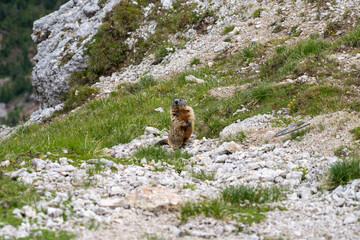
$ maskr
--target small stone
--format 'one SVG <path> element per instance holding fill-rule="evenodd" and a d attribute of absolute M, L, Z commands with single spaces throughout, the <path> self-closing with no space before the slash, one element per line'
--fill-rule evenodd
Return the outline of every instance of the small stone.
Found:
<path fill-rule="evenodd" d="M 203 83 L 206 82 L 202 79 L 196 78 L 196 77 L 192 75 L 189 75 L 185 77 L 185 80 L 191 82 L 201 84 L 199 83 Z"/>
<path fill-rule="evenodd" d="M 62 215 L 63 214 L 63 210 L 59 208 L 48 207 L 47 212 L 48 216 L 54 218 L 56 218 Z"/>
<path fill-rule="evenodd" d="M 62 152 L 65 154 L 68 154 L 68 150 L 64 149 L 63 150 Z"/>
<path fill-rule="evenodd" d="M 23 211 L 17 208 L 15 208 L 12 213 L 14 213 L 12 214 L 16 216 L 17 217 L 21 217 L 19 218 L 23 217 L 22 212 Z"/>
<path fill-rule="evenodd" d="M 32 207 L 28 206 L 24 206 L 22 209 L 22 211 L 25 217 L 29 218 L 33 218 L 36 217 L 36 212 Z"/>
<path fill-rule="evenodd" d="M 225 160 L 229 157 L 226 155 L 220 155 L 222 156 L 217 156 L 215 160 L 215 163 L 225 163 Z"/>
<path fill-rule="evenodd" d="M 344 219 L 344 224 L 356 223 L 357 222 L 359 218 L 353 214 L 352 214 L 348 216 Z"/>
<path fill-rule="evenodd" d="M 342 207 L 345 203 L 345 199 L 340 197 L 336 194 L 333 194 L 332 197 L 334 201 L 335 206 L 340 207 Z"/>
<path fill-rule="evenodd" d="M 211 238 L 216 237 L 216 234 L 214 232 L 210 231 L 205 231 L 195 230 L 191 230 L 190 229 L 189 234 L 196 237 L 207 238 Z"/>
<path fill-rule="evenodd" d="M 127 200 L 122 198 L 111 198 L 107 199 L 102 199 L 96 203 L 102 207 L 116 208 L 118 207 L 129 208 L 129 204 Z"/>
<path fill-rule="evenodd" d="M 131 205 L 134 205 L 140 208 L 148 210 L 152 212 L 158 212 L 163 210 L 168 211 L 177 209 L 178 205 L 183 202 L 182 196 L 179 195 L 172 190 L 167 189 L 158 187 L 143 187 L 136 189 L 134 194 L 127 195 L 126 197 Z"/>
<path fill-rule="evenodd" d="M 126 193 L 125 192 L 123 188 L 118 186 L 113 186 L 115 187 L 112 187 L 109 194 L 111 195 L 109 196 L 125 196 Z"/>
<path fill-rule="evenodd" d="M 47 163 L 43 160 L 39 158 L 35 158 L 31 160 L 31 161 L 33 165 L 34 166 L 35 166 L 37 170 L 41 170 L 45 168 L 46 164 Z"/>
<path fill-rule="evenodd" d="M 214 52 L 219 52 L 225 50 L 228 45 L 228 43 L 224 42 L 221 43 L 214 48 Z"/>
<path fill-rule="evenodd" d="M 210 61 L 209 60 L 208 65 L 210 68 L 214 65 L 214 62 Z"/>
<path fill-rule="evenodd" d="M 4 160 L 6 161 L 2 161 L 0 165 L 2 167 L 8 167 L 10 165 L 10 161 L 8 160 Z"/>
<path fill-rule="evenodd" d="M 145 129 L 144 134 L 146 135 L 155 134 L 159 134 L 161 133 L 160 130 L 156 129 L 158 128 L 150 127 L 145 127 Z"/>
<path fill-rule="evenodd" d="M 141 164 L 143 165 L 147 164 L 147 162 L 146 158 L 142 158 L 140 161 Z"/>
<path fill-rule="evenodd" d="M 68 159 L 66 157 L 63 157 L 59 158 L 59 160 L 60 164 L 64 166 L 64 165 L 68 165 Z"/>
<path fill-rule="evenodd" d="M 259 240 L 259 237 L 255 234 L 251 234 L 253 235 L 248 235 L 243 238 L 245 240 Z"/>
<path fill-rule="evenodd" d="M 155 111 L 162 112 L 164 112 L 164 109 L 161 107 L 157 108 L 156 107 Z"/>
<path fill-rule="evenodd" d="M 292 140 L 287 140 L 283 145 L 284 148 L 288 147 L 291 141 Z"/>

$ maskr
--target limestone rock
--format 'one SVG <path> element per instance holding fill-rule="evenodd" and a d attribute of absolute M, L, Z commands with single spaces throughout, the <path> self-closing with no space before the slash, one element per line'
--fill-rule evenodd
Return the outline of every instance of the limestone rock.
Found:
<path fill-rule="evenodd" d="M 141 208 L 154 212 L 175 210 L 177 206 L 183 202 L 183 198 L 172 190 L 167 189 L 159 187 L 142 187 L 137 189 L 136 189 L 134 194 L 131 194 L 126 197 L 129 201 L 131 205 L 134 205 Z"/>

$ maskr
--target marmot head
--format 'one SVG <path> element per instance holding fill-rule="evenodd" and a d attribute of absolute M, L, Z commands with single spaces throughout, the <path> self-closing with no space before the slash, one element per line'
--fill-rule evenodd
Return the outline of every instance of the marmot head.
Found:
<path fill-rule="evenodd" d="M 187 104 L 186 100 L 185 100 L 181 98 L 175 98 L 172 103 L 171 106 L 173 108 L 178 108 L 183 106 L 187 106 Z"/>

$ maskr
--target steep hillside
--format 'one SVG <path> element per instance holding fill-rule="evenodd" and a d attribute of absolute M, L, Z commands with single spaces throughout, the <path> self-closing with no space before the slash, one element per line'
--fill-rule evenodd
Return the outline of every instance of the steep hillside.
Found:
<path fill-rule="evenodd" d="M 43 109 L 32 115 L 28 123 L 3 133 L 0 150 L 0 197 L 0 236 L 7 238 L 46 239 L 226 239 L 357 239 L 360 231 L 360 64 L 360 6 L 350 1 L 153 1 L 70 1 L 55 12 L 35 22 L 33 38 L 39 41 L 38 63 L 33 72 Z M 196 114 L 195 131 L 188 145 L 175 151 L 166 146 L 156 146 L 158 141 L 167 137 L 170 122 L 169 107 L 174 97 L 185 98 Z"/>

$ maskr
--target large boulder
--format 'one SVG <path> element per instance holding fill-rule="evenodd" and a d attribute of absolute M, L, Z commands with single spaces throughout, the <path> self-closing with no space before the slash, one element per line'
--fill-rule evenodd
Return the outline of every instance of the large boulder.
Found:
<path fill-rule="evenodd" d="M 100 25 L 102 20 L 107 12 L 111 10 L 120 0 L 108 0 L 103 4 L 98 4 L 98 1 L 90 0 L 71 0 L 60 7 L 60 9 L 34 22 L 32 38 L 34 42 L 38 43 L 37 50 L 37 54 L 34 58 L 36 64 L 32 72 L 33 84 L 37 94 L 37 98 L 41 104 L 42 108 L 54 106 L 61 102 L 61 95 L 69 89 L 68 78 L 73 71 L 78 71 L 84 69 L 87 63 L 87 59 L 83 54 L 84 44 L 91 40 Z"/>

